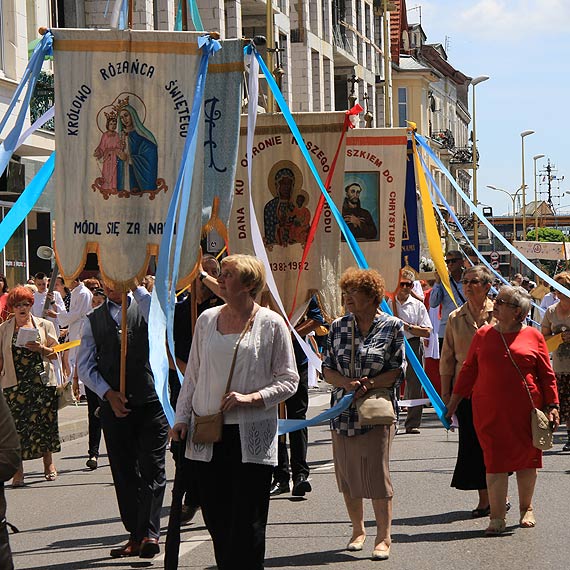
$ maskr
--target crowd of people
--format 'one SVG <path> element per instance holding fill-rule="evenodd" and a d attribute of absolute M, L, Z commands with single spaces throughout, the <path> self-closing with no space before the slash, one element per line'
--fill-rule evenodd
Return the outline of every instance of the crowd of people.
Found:
<path fill-rule="evenodd" d="M 66 283 L 58 277 L 52 291 L 46 274 L 36 273 L 32 283 L 11 288 L 0 275 L 0 382 L 12 422 L 0 423 L 19 434 L 18 462 L 3 480 L 11 478 L 13 488 L 25 485 L 23 461 L 42 457 L 46 481 L 58 478 L 53 454 L 60 451 L 58 424 L 58 387 L 69 377 L 77 398 L 87 400 L 89 431 L 86 467 L 97 470 L 101 435 L 103 432 L 121 519 L 128 534 L 127 543 L 110 551 L 110 556 L 152 558 L 160 552 L 160 514 L 166 487 L 166 456 L 169 439 L 184 495 L 179 524 L 190 521 L 199 508 L 211 536 L 218 568 L 264 569 L 266 528 L 271 496 L 289 492 L 301 498 L 311 491 L 306 428 L 290 434 L 290 457 L 284 438 L 277 438 L 278 417 L 305 420 L 309 397 L 308 358 L 266 296 L 264 264 L 252 255 L 229 255 L 221 261 L 206 255 L 191 293 L 181 292 L 175 308 L 175 353 L 170 355 L 170 401 L 176 411 L 174 426 L 169 430 L 149 362 L 148 322 L 154 277 L 148 276 L 126 296 L 112 283 L 92 278 Z M 389 467 L 391 447 L 402 412 L 406 410 L 405 434 L 420 435 L 423 405 L 421 381 L 406 360 L 406 349 L 437 372 L 436 387 L 459 429 L 458 456 L 450 486 L 479 493 L 471 517 L 490 517 L 486 535 L 505 533 L 509 474 L 516 473 L 521 528 L 537 525 L 532 500 L 543 453 L 533 445 L 529 413 L 533 407 L 544 409 L 554 429 L 564 420 L 569 434 L 563 450 L 570 451 L 570 297 L 558 293 L 545 311 L 540 331 L 527 323 L 533 299 L 524 283 L 498 287 L 487 267 L 467 262 L 458 250 L 446 252 L 450 289 L 436 276 L 433 285 L 419 281 L 410 267 L 401 269 L 395 292 L 387 293 L 384 278 L 376 270 L 348 269 L 339 280 L 345 314 L 331 323 L 325 322 L 316 296 L 309 298 L 303 315 L 294 325 L 301 336 L 318 334 L 322 342 L 322 377 L 331 387 L 331 406 L 341 405 L 348 393 L 353 400 L 330 421 L 335 477 L 353 529 L 346 550 L 361 551 L 367 538 L 362 500 L 371 499 L 376 521 L 372 559 L 390 558 L 393 487 Z M 121 385 L 122 313 L 128 321 L 125 384 Z M 58 343 L 80 340 L 79 347 L 59 352 Z M 570 287 L 570 272 L 556 274 L 556 282 Z M 558 340 L 550 358 L 546 340 Z M 385 298 L 393 315 L 379 309 Z"/>

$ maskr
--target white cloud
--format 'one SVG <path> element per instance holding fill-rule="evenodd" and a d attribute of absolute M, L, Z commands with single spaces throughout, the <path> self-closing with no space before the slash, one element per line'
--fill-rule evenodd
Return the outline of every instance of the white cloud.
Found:
<path fill-rule="evenodd" d="M 537 40 L 537 36 L 550 37 L 560 34 L 567 34 L 566 24 L 570 19 L 570 2 L 566 0 L 477 0 L 473 2 L 446 0 L 427 0 L 422 5 L 422 13 L 424 29 L 429 36 L 438 29 L 448 34 L 453 30 L 461 30 L 460 34 L 464 39 L 495 40 L 501 43 L 506 39 L 513 41 Z M 412 20 L 417 20 L 413 11 L 410 15 Z"/>

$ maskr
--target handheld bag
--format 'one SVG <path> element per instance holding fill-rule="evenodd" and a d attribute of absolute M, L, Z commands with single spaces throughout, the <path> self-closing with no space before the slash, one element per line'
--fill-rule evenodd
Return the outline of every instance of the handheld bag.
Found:
<path fill-rule="evenodd" d="M 521 377 L 532 405 L 531 414 L 531 427 L 533 446 L 538 449 L 543 450 L 551 449 L 553 445 L 553 431 L 549 419 L 543 411 L 535 407 L 528 385 L 524 376 L 512 356 L 510 350 L 501 331 L 501 337 L 511 361 Z"/>
<path fill-rule="evenodd" d="M 396 416 L 393 404 L 391 398 L 391 390 L 386 387 L 380 387 L 369 391 L 366 395 L 356 401 L 355 405 L 358 412 L 361 425 L 390 425 L 395 421 Z M 354 321 L 351 321 L 351 330 L 352 334 L 351 349 L 351 376 L 355 377 L 354 363 L 355 355 L 355 344 Z"/>
<path fill-rule="evenodd" d="M 378 388 L 371 391 L 365 396 L 356 401 L 356 407 L 358 412 L 361 425 L 390 425 L 395 421 L 396 417 L 391 399 L 391 391 L 386 388 Z"/>
<path fill-rule="evenodd" d="M 195 443 L 217 443 L 222 441 L 223 423 L 223 413 L 220 411 L 215 414 L 200 416 L 194 413 L 194 429 L 192 435 L 192 441 Z M 257 311 L 254 310 L 238 339 L 236 344 L 224 394 L 229 391 L 235 366 L 238 348 L 241 341 L 251 326 L 255 315 Z"/>
<path fill-rule="evenodd" d="M 62 409 L 71 404 L 76 404 L 75 399 L 73 395 L 72 385 L 71 381 L 66 381 L 61 384 L 57 385 L 56 389 L 57 393 L 58 401 L 58 409 Z"/>

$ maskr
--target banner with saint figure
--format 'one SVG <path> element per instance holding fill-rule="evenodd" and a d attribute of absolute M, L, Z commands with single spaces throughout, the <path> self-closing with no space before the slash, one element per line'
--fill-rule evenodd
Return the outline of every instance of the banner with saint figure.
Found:
<path fill-rule="evenodd" d="M 191 128 L 190 120 L 198 70 L 202 53 L 198 46 L 199 33 L 116 30 L 111 31 L 58 29 L 54 31 L 54 58 L 56 87 L 56 196 L 55 241 L 57 262 L 65 279 L 72 279 L 83 270 L 87 253 L 97 253 L 101 272 L 109 283 L 124 289 L 146 273 L 150 258 L 158 253 L 170 201 L 178 176 L 186 138 Z M 196 154 L 192 187 L 179 274 L 182 281 L 187 280 L 196 263 L 203 224 L 211 214 L 214 196 L 224 203 L 222 210 L 229 212 L 232 186 L 239 124 L 235 116 L 240 103 L 243 60 L 241 40 L 222 41 L 222 50 L 210 59 Z M 206 192 L 208 204 L 203 204 L 203 187 L 216 190 Z M 224 75 L 223 79 L 209 80 L 216 74 Z"/>
<path fill-rule="evenodd" d="M 253 144 L 252 189 L 255 212 L 281 299 L 287 312 L 292 308 L 298 274 L 311 223 L 321 192 L 282 114 L 265 115 L 261 114 L 257 118 L 256 130 Z M 302 305 L 315 291 L 326 319 L 333 319 L 341 314 L 341 301 L 338 280 L 340 273 L 340 258 L 339 253 L 340 231 L 326 203 L 314 241 L 302 269 L 297 300 Z M 345 113 L 296 113 L 294 117 L 323 183 L 327 177 L 341 136 Z M 229 245 L 231 253 L 253 253 L 247 190 L 247 165 L 246 151 L 247 117 L 242 117 L 242 124 L 232 211 L 229 226 Z M 334 172 L 330 193 L 338 205 L 342 192 L 344 152 L 342 148 Z"/>
<path fill-rule="evenodd" d="M 378 270 L 386 280 L 387 292 L 395 289 L 399 275 L 401 256 L 403 215 L 405 199 L 406 175 L 406 156 L 407 138 L 406 129 L 353 129 L 347 134 L 344 182 L 342 197 L 338 202 L 343 217 L 358 243 L 370 267 Z M 342 269 L 355 265 L 354 259 L 343 237 L 341 247 Z"/>

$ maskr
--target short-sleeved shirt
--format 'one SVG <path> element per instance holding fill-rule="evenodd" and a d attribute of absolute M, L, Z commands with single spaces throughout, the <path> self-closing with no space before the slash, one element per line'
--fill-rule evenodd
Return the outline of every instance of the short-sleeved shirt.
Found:
<path fill-rule="evenodd" d="M 561 343 L 557 349 L 552 352 L 552 363 L 554 371 L 558 374 L 570 374 L 570 343 Z M 550 306 L 546 311 L 542 323 L 543 326 L 548 326 L 553 334 L 557 334 L 562 332 L 565 330 L 570 332 L 570 318 L 566 318 L 562 319 L 557 315 L 556 310 L 557 304 Z"/>
<path fill-rule="evenodd" d="M 400 320 L 382 313 L 376 316 L 366 337 L 362 335 L 352 314 L 346 315 L 334 321 L 329 332 L 323 366 L 336 371 L 346 377 L 360 378 L 365 376 L 371 378 L 390 370 L 401 369 L 403 374 L 405 368 L 404 361 L 405 356 L 403 326 Z M 361 426 L 355 405 L 351 406 L 331 421 L 331 429 L 340 434 L 350 436 L 364 434 L 375 426 Z M 333 388 L 331 398 L 331 407 L 339 402 L 346 393 L 343 388 Z M 353 329 L 355 334 L 355 371 L 351 372 L 352 333 Z"/>

